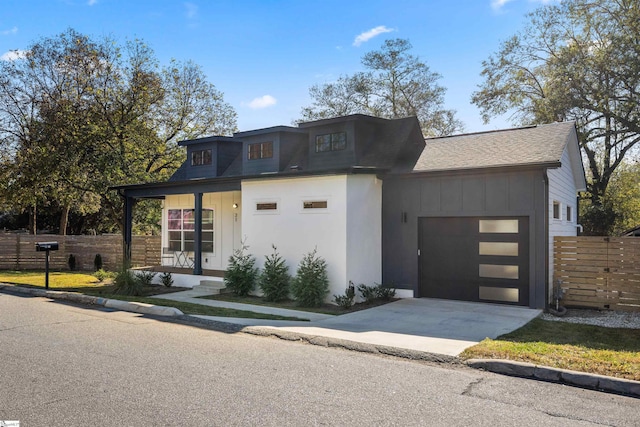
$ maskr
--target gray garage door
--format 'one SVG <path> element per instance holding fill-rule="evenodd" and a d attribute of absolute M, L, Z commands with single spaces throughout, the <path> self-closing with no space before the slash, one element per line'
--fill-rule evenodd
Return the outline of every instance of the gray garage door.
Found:
<path fill-rule="evenodd" d="M 508 303 L 527 306 L 529 302 L 529 226 L 527 217 L 494 218 L 490 217 L 439 217 L 439 218 L 419 218 L 420 280 L 420 296 L 425 297 L 461 300 Z"/>

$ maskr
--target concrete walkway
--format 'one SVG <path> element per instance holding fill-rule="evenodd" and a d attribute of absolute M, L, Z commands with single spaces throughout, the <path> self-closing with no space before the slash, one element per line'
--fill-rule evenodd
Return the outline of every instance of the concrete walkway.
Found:
<path fill-rule="evenodd" d="M 309 322 L 297 322 L 205 316 L 193 316 L 198 318 L 249 326 L 261 326 L 294 333 L 338 339 L 452 356 L 457 356 L 465 349 L 474 345 L 487 337 L 493 338 L 521 327 L 540 314 L 542 310 L 535 310 L 522 307 L 432 299 L 404 299 L 384 305 L 339 316 L 335 316 L 284 309 L 196 298 L 203 292 L 196 290 L 167 294 L 154 297 L 212 306 L 309 319 Z"/>

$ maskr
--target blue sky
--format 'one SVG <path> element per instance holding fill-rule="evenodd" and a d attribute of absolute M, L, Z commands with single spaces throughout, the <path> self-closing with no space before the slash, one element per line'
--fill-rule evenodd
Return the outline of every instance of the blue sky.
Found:
<path fill-rule="evenodd" d="M 54 36 L 70 28 L 91 36 L 111 36 L 121 42 L 136 38 L 143 39 L 153 48 L 161 64 L 167 64 L 173 58 L 183 61 L 192 60 L 199 65 L 238 113 L 238 126 L 241 131 L 277 125 L 288 125 L 300 116 L 301 107 L 311 104 L 307 89 L 312 85 L 330 82 L 342 75 L 362 70 L 360 59 L 366 52 L 378 49 L 386 38 L 406 38 L 412 42 L 413 52 L 443 77 L 438 83 L 447 88 L 446 108 L 456 109 L 468 132 L 508 127 L 508 118 L 498 118 L 484 126 L 478 109 L 469 102 L 480 81 L 481 62 L 498 49 L 501 42 L 517 32 L 524 25 L 526 13 L 554 0 L 367 0 L 208 0 L 173 1 L 162 0 L 0 0 L 0 57 L 5 57 L 10 50 L 23 50 L 43 36 Z"/>

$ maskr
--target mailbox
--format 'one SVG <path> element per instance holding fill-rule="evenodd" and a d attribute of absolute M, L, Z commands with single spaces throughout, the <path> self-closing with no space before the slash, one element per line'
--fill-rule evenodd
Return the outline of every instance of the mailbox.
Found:
<path fill-rule="evenodd" d="M 36 251 L 57 251 L 59 247 L 59 246 L 58 242 L 52 242 L 38 242 L 34 245 L 36 245 Z"/>

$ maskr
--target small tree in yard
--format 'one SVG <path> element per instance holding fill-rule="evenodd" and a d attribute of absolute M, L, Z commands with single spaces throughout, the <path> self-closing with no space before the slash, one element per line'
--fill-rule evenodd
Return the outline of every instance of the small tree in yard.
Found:
<path fill-rule="evenodd" d="M 296 276 L 292 284 L 292 294 L 301 306 L 312 307 L 317 307 L 322 305 L 326 296 L 329 292 L 329 284 L 326 261 L 322 258 L 317 256 L 317 248 L 303 257 L 298 267 Z"/>
<path fill-rule="evenodd" d="M 272 245 L 273 249 L 273 254 L 265 256 L 266 260 L 261 274 L 259 278 L 259 283 L 260 287 L 264 293 L 265 300 L 270 301 L 279 301 L 287 299 L 289 295 L 289 289 L 290 277 L 288 273 L 288 267 L 283 259 L 279 254 L 275 245 Z"/>
<path fill-rule="evenodd" d="M 258 269 L 254 267 L 256 260 L 252 255 L 244 252 L 249 248 L 243 242 L 241 248 L 234 251 L 233 255 L 229 259 L 229 265 L 225 274 L 224 280 L 225 286 L 236 295 L 241 296 L 246 296 L 254 289 L 256 280 L 258 275 Z"/>

